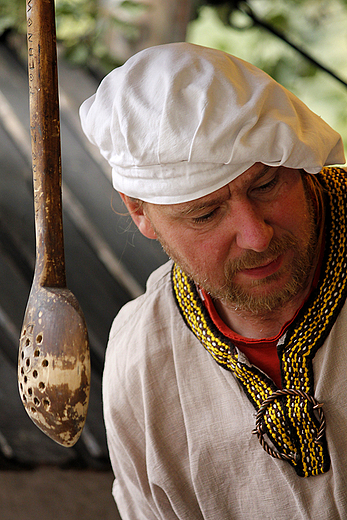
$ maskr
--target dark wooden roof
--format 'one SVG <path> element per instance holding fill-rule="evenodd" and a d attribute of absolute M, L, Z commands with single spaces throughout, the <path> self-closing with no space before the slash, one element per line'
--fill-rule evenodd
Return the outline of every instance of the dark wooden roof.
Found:
<path fill-rule="evenodd" d="M 103 469 L 109 466 L 102 414 L 101 391 L 101 380 L 105 349 L 110 325 L 119 308 L 131 298 L 142 292 L 149 273 L 166 259 L 158 244 L 146 240 L 131 226 L 129 218 L 120 216 L 124 209 L 117 193 L 112 189 L 109 168 L 99 157 L 98 153 L 87 141 L 81 131 L 78 116 L 78 108 L 82 101 L 96 90 L 98 80 L 86 72 L 59 61 L 60 108 L 62 148 L 64 237 L 68 287 L 76 296 L 84 312 L 89 332 L 92 362 L 92 387 L 86 427 L 80 439 L 73 448 L 63 448 L 46 437 L 31 421 L 22 406 L 17 387 L 17 354 L 20 331 L 33 273 L 35 258 L 34 225 L 28 105 L 28 86 L 26 65 L 4 42 L 0 43 L 0 271 L 0 468 L 32 466 L 43 464 L 57 465 L 61 467 L 80 466 Z"/>

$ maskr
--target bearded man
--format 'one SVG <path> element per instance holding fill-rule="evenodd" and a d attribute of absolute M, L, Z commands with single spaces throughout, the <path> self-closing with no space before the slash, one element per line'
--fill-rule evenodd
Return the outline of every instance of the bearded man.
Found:
<path fill-rule="evenodd" d="M 141 51 L 105 78 L 94 96 L 85 101 L 80 110 L 83 130 L 112 166 L 114 184 L 142 235 L 159 241 L 172 259 L 149 277 L 146 293 L 120 310 L 111 329 L 104 374 L 104 412 L 110 456 L 115 476 L 113 492 L 123 520 L 274 519 L 338 519 L 347 517 L 346 433 L 347 429 L 347 335 L 346 171 L 333 165 L 345 163 L 341 137 L 294 96 L 258 68 L 220 51 L 182 43 L 159 46 Z"/>

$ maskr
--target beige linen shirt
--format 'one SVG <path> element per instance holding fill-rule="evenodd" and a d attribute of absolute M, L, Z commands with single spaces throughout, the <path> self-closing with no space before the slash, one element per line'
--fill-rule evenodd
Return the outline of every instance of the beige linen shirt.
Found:
<path fill-rule="evenodd" d="M 104 377 L 104 412 L 110 456 L 115 476 L 113 493 L 123 520 L 265 520 L 334 520 L 347 518 L 347 308 L 345 304 L 329 336 L 314 358 L 315 398 L 323 403 L 327 424 L 326 433 L 331 462 L 331 469 L 323 475 L 305 478 L 299 477 L 288 463 L 271 457 L 263 449 L 253 431 L 255 424 L 255 411 L 233 374 L 218 365 L 185 324 L 174 300 L 170 277 L 172 263 L 168 262 L 151 275 L 144 295 L 126 305 L 119 313 L 112 326 L 106 358 Z"/>

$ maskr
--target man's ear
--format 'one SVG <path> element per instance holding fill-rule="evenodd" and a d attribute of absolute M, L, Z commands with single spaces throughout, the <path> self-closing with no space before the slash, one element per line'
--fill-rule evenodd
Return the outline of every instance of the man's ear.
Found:
<path fill-rule="evenodd" d="M 130 197 L 122 193 L 119 193 L 131 216 L 135 224 L 141 233 L 146 237 L 150 239 L 157 239 L 157 236 L 153 227 L 153 226 L 144 209 L 144 204 L 140 201 L 136 199 Z"/>

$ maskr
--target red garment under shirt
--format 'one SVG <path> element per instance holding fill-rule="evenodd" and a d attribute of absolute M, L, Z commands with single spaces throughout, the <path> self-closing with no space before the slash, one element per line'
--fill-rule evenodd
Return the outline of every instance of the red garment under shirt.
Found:
<path fill-rule="evenodd" d="M 230 339 L 237 348 L 245 354 L 250 362 L 269 376 L 274 382 L 278 388 L 282 388 L 281 377 L 280 363 L 277 352 L 277 344 L 279 340 L 289 326 L 294 320 L 309 296 L 309 294 L 305 300 L 290 321 L 286 322 L 276 336 L 262 339 L 252 339 L 244 337 L 236 333 L 227 326 L 221 319 L 216 310 L 211 297 L 204 290 L 200 289 L 203 296 L 205 305 L 214 324 L 223 335 Z M 317 285 L 319 278 L 320 270 L 324 248 L 323 245 L 319 262 L 312 285 L 310 293 Z"/>

